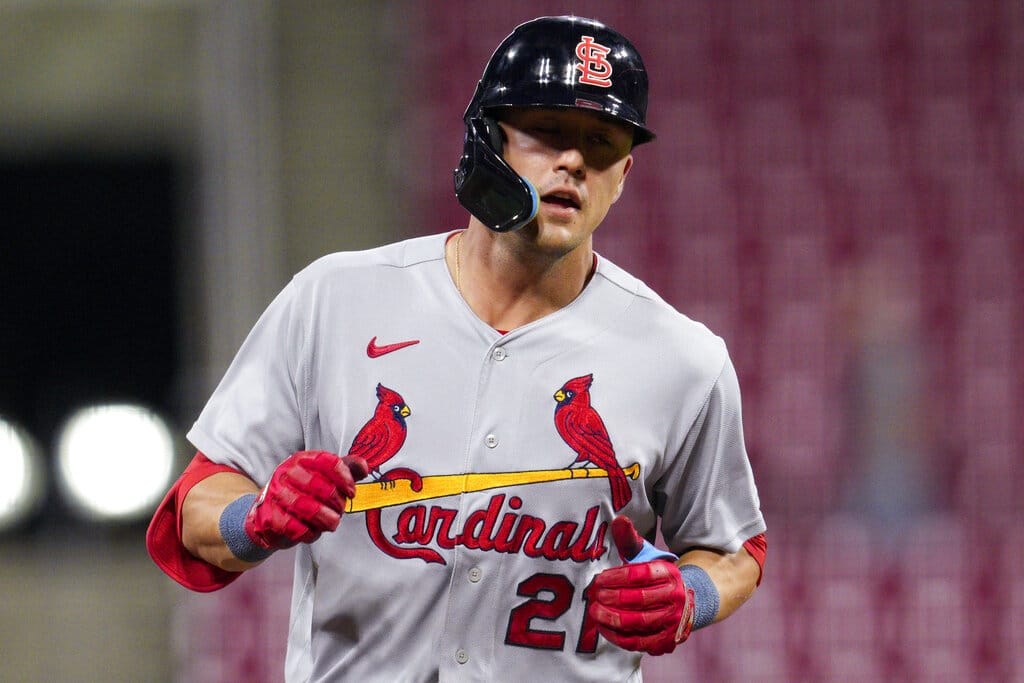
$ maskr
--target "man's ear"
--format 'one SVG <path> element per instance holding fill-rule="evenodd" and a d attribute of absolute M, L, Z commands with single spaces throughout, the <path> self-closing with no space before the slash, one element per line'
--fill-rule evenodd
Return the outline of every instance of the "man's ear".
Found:
<path fill-rule="evenodd" d="M 620 179 L 614 195 L 612 201 L 614 204 L 619 198 L 623 191 L 626 178 L 632 166 L 633 160 L 632 155 L 628 155 L 625 161 L 625 166 L 623 167 L 622 176 Z"/>

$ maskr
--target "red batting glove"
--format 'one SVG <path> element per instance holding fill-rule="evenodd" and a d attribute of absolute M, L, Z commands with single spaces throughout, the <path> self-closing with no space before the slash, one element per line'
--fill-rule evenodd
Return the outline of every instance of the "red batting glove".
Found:
<path fill-rule="evenodd" d="M 678 568 L 671 562 L 660 560 L 631 564 L 627 562 L 642 549 L 644 540 L 636 531 L 630 518 L 618 515 L 613 521 L 611 527 L 613 539 L 620 556 L 628 563 L 601 572 L 592 582 L 588 615 L 597 623 L 599 633 L 611 642 L 625 649 L 657 655 L 670 653 L 689 636 L 694 620 L 694 592 L 686 586 Z"/>
<path fill-rule="evenodd" d="M 369 471 L 365 460 L 358 456 L 341 457 L 325 451 L 304 451 L 293 454 L 279 465 L 245 517 L 244 530 L 255 545 L 267 550 L 276 550 L 314 541 L 325 531 L 333 531 L 338 527 L 348 499 L 355 495 L 355 482 L 365 477 Z"/>

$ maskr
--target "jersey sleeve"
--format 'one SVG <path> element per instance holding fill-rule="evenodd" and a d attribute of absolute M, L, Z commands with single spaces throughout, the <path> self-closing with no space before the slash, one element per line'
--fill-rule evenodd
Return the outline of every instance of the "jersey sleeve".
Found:
<path fill-rule="evenodd" d="M 766 534 L 763 532 L 744 542 L 743 546 L 748 552 L 758 565 L 759 571 L 757 582 L 757 586 L 760 586 L 763 574 L 767 550 L 767 541 Z"/>
<path fill-rule="evenodd" d="M 766 531 L 751 467 L 744 444 L 739 384 L 732 362 L 726 357 L 720 373 L 713 383 L 702 407 L 687 434 L 682 448 L 655 487 L 655 498 L 660 507 L 662 533 L 670 549 L 679 554 L 693 547 L 705 547 L 736 553 L 745 542 Z"/>
<path fill-rule="evenodd" d="M 187 436 L 194 446 L 212 461 L 230 466 L 242 472 L 261 485 L 268 481 L 276 466 L 291 454 L 302 449 L 304 438 L 304 416 L 307 384 L 305 358 L 308 335 L 304 326 L 308 316 L 303 315 L 300 288 L 296 277 L 283 289 L 261 316 L 249 334 Z"/>
<path fill-rule="evenodd" d="M 153 560 L 161 570 L 184 587 L 199 592 L 210 592 L 225 587 L 238 577 L 240 573 L 223 570 L 192 555 L 184 546 L 181 540 L 181 509 L 184 499 L 194 485 L 206 478 L 220 472 L 237 472 L 233 468 L 211 462 L 201 453 L 197 453 L 165 497 L 157 509 L 147 530 L 146 539 L 147 550 Z"/>

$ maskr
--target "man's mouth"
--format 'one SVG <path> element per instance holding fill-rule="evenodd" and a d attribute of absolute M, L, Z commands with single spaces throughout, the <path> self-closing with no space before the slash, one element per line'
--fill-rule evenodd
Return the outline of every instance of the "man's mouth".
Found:
<path fill-rule="evenodd" d="M 553 204 L 563 207 L 569 208 L 580 209 L 580 203 L 574 196 L 569 193 L 551 193 L 542 197 L 542 201 L 546 203 Z"/>

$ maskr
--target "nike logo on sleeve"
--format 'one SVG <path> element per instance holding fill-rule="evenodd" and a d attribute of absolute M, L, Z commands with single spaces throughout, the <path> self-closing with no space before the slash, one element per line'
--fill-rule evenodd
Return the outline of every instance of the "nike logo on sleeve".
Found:
<path fill-rule="evenodd" d="M 419 340 L 413 340 L 389 344 L 381 345 L 376 344 L 378 337 L 374 336 L 367 345 L 366 351 L 369 358 L 375 358 L 419 343 Z"/>

